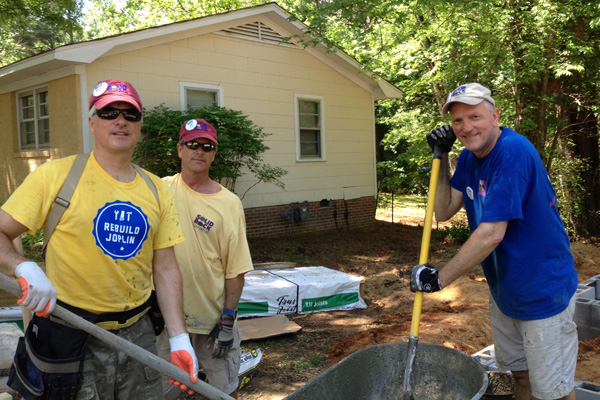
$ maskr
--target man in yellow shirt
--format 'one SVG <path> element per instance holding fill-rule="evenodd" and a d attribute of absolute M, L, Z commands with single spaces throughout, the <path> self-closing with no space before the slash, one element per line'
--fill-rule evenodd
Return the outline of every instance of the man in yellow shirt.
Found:
<path fill-rule="evenodd" d="M 75 329 L 67 328 L 48 317 L 57 302 L 118 335 L 156 354 L 155 333 L 148 315 L 148 303 L 154 284 L 171 342 L 171 362 L 190 373 L 192 381 L 197 377 L 197 363 L 183 320 L 181 278 L 172 246 L 183 241 L 171 192 L 161 179 L 148 173 L 151 181 L 146 183 L 130 162 L 141 132 L 142 104 L 137 92 L 129 82 L 108 80 L 98 83 L 89 100 L 89 126 L 95 140 L 94 150 L 89 157 L 68 207 L 54 230 L 47 247 L 45 272 L 35 263 L 24 258 L 13 247 L 12 240 L 24 232 L 34 233 L 42 227 L 74 161 L 75 156 L 47 162 L 32 172 L 0 209 L 0 271 L 18 278 L 23 290 L 23 296 L 19 303 L 36 313 L 26 334 L 28 343 L 37 344 L 36 349 L 48 358 L 63 359 L 85 356 L 78 373 L 69 376 L 59 373 L 47 376 L 32 368 L 28 360 L 20 368 L 25 380 L 13 376 L 13 381 L 22 390 L 42 391 L 45 398 L 72 399 L 162 399 L 161 378 L 157 372 L 97 339 Z M 155 187 L 157 193 L 155 198 L 150 183 Z M 41 383 L 37 380 L 40 374 L 44 376 Z"/>
<path fill-rule="evenodd" d="M 193 119 L 182 125 L 177 149 L 181 162 L 181 173 L 164 179 L 171 188 L 186 241 L 175 246 L 176 258 L 183 277 L 184 310 L 187 328 L 192 338 L 192 343 L 200 364 L 209 384 L 237 399 L 238 377 L 241 353 L 240 345 L 241 335 L 235 323 L 237 316 L 237 307 L 244 284 L 244 274 L 253 268 L 245 231 L 246 227 L 244 211 L 241 202 L 237 196 L 210 178 L 209 170 L 217 151 L 217 133 L 213 126 L 202 119 Z"/>

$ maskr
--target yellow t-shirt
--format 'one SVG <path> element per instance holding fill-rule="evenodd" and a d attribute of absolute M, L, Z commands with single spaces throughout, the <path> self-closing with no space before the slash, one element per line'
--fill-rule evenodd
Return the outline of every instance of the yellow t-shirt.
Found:
<path fill-rule="evenodd" d="M 225 291 L 225 279 L 230 279 L 253 269 L 252 262 L 246 236 L 246 227 L 244 211 L 241 202 L 237 196 L 222 186 L 220 191 L 214 194 L 201 194 L 193 190 L 181 179 L 181 174 L 163 178 L 172 189 L 186 242 L 175 245 L 175 252 L 183 280 L 184 311 L 188 332 L 200 334 L 208 334 L 219 320 L 224 305 Z"/>
<path fill-rule="evenodd" d="M 149 298 L 152 288 L 152 263 L 154 250 L 169 247 L 184 240 L 170 190 L 160 178 L 148 173 L 159 193 L 160 208 L 148 185 L 139 174 L 130 184 L 116 181 L 101 168 L 92 152 L 70 202 L 50 239 L 46 254 L 46 273 L 57 291 L 59 300 L 94 313 L 127 311 L 141 305 Z M 34 233 L 44 225 L 52 204 L 65 180 L 76 157 L 72 156 L 46 163 L 32 172 L 1 208 L 26 227 L 29 233 Z"/>

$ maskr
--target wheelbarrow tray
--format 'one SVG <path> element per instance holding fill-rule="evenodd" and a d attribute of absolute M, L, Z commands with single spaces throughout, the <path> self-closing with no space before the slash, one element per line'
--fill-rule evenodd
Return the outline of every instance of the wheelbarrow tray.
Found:
<path fill-rule="evenodd" d="M 285 398 L 287 400 L 313 400 L 317 399 L 340 400 L 395 400 L 403 398 L 403 381 L 408 343 L 398 342 L 367 347 L 352 354 L 328 369 L 302 387 Z M 414 371 L 414 400 L 453 400 L 480 399 L 485 392 L 488 384 L 488 376 L 482 365 L 470 356 L 457 350 L 434 344 L 419 343 Z"/>

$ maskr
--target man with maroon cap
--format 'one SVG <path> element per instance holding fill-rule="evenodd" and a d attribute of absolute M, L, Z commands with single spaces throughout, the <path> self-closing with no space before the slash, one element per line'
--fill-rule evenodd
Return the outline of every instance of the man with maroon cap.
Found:
<path fill-rule="evenodd" d="M 170 189 L 161 179 L 132 165 L 131 158 L 141 132 L 142 104 L 138 93 L 130 83 L 116 80 L 98 82 L 89 99 L 89 126 L 95 140 L 94 151 L 89 155 L 68 206 L 50 238 L 45 258 L 46 271 L 17 253 L 10 242 L 24 232 L 34 233 L 44 226 L 54 202 L 75 160 L 75 156 L 47 162 L 32 172 L 0 209 L 0 270 L 18 278 L 24 292 L 18 303 L 36 313 L 26 334 L 28 342 L 36 344 L 35 350 L 42 351 L 47 358 L 58 359 L 79 358 L 78 368 L 72 373 L 48 373 L 33 363 L 13 365 L 13 381 L 19 390 L 54 399 L 163 399 L 160 374 L 98 339 L 59 323 L 55 317 L 47 318 L 57 303 L 121 337 L 156 354 L 155 333 L 148 314 L 150 297 L 154 286 L 170 338 L 172 363 L 188 372 L 194 382 L 197 378 L 197 362 L 183 319 L 181 276 L 175 259 L 174 245 L 184 241 Z"/>
<path fill-rule="evenodd" d="M 240 199 L 234 194 L 210 178 L 209 171 L 217 151 L 217 132 L 211 124 L 202 119 L 191 119 L 181 126 L 177 148 L 181 163 L 181 173 L 164 178 L 173 193 L 182 228 L 186 241 L 175 245 L 176 258 L 183 277 L 184 309 L 187 328 L 191 336 L 193 346 L 208 383 L 237 399 L 238 377 L 241 353 L 240 344 L 241 336 L 236 324 L 237 308 L 244 284 L 244 274 L 253 268 L 245 231 L 246 227 L 244 211 Z"/>

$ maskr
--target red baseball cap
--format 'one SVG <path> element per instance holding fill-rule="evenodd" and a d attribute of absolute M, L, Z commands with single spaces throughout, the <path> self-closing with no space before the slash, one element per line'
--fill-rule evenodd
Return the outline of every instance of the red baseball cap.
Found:
<path fill-rule="evenodd" d="M 214 144 L 218 144 L 217 137 L 217 132 L 213 126 L 203 119 L 192 119 L 183 124 L 180 130 L 180 134 L 179 141 L 189 141 L 200 138 L 206 138 L 213 142 Z"/>
<path fill-rule="evenodd" d="M 96 109 L 100 109 L 113 102 L 126 102 L 134 106 L 138 111 L 142 112 L 142 102 L 136 90 L 129 82 L 118 80 L 106 80 L 98 83 L 89 99 L 89 110 L 95 105 Z"/>

